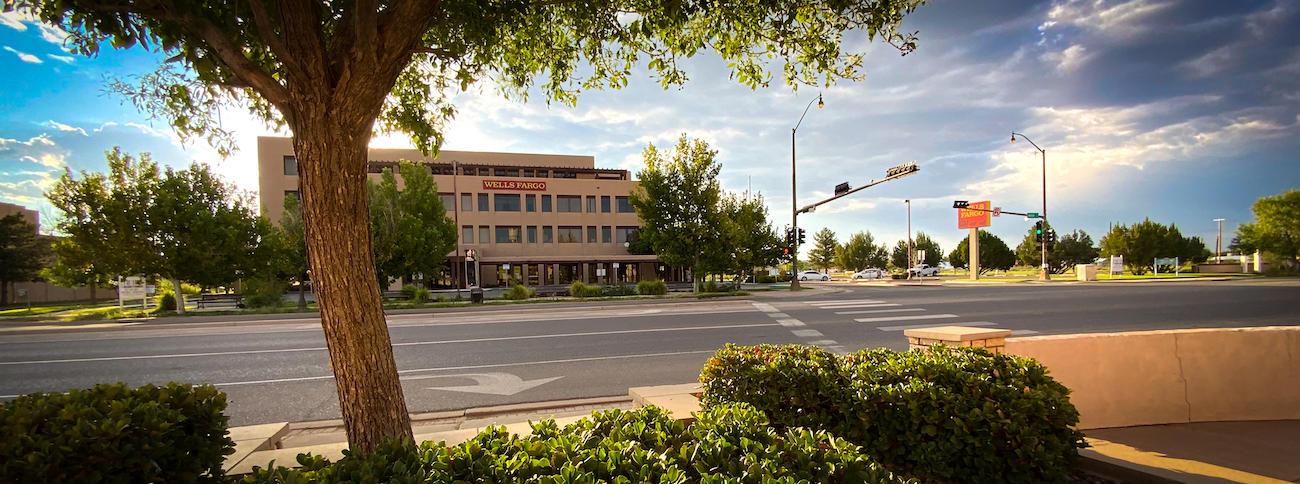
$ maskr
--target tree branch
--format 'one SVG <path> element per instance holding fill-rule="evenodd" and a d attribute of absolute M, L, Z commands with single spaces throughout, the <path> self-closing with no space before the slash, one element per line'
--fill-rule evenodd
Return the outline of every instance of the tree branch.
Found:
<path fill-rule="evenodd" d="M 290 75 L 301 78 L 305 73 L 297 61 L 289 52 L 286 46 L 274 31 L 263 0 L 249 0 L 255 25 L 259 34 L 273 55 L 283 64 Z"/>

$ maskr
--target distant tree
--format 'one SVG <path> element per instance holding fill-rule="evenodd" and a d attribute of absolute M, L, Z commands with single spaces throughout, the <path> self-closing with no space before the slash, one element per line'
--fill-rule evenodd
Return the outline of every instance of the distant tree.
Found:
<path fill-rule="evenodd" d="M 1184 261 L 1197 262 L 1206 260 L 1204 242 L 1198 237 L 1183 237 L 1177 227 L 1172 224 L 1168 226 L 1148 220 L 1129 226 L 1121 224 L 1113 226 L 1107 235 L 1103 237 L 1099 245 L 1099 255 L 1106 257 L 1117 255 L 1123 256 L 1125 265 L 1136 275 L 1141 275 L 1151 271 L 1157 258 L 1178 258 Z"/>
<path fill-rule="evenodd" d="M 1049 270 L 1055 274 L 1060 274 L 1070 271 L 1075 265 L 1095 262 L 1098 253 L 1090 236 L 1082 231 L 1076 230 L 1064 235 L 1058 235 L 1058 240 L 1048 254 Z M 1031 267 L 1039 267 L 1041 263 L 1041 248 L 1035 238 L 1035 228 L 1030 228 L 1016 250 L 1016 255 L 1021 264 Z"/>
<path fill-rule="evenodd" d="M 0 304 L 9 304 L 11 300 L 9 295 L 14 283 L 37 280 L 40 276 L 42 270 L 50 262 L 52 238 L 40 235 L 37 227 L 24 219 L 21 214 L 16 213 L 0 218 Z"/>
<path fill-rule="evenodd" d="M 54 263 L 42 271 L 42 277 L 52 283 L 60 286 L 73 288 L 84 286 L 89 286 L 91 304 L 97 304 L 97 289 L 101 286 L 107 286 L 111 282 L 112 278 L 99 254 L 89 250 L 72 239 L 66 238 L 53 243 Z"/>
<path fill-rule="evenodd" d="M 923 232 L 918 232 L 914 238 L 913 251 L 925 251 L 923 259 L 917 261 L 918 265 L 922 263 L 932 266 L 938 266 L 945 258 L 940 245 Z"/>
<path fill-rule="evenodd" d="M 884 268 L 888 262 L 887 249 L 882 245 L 876 245 L 873 237 L 868 230 L 853 235 L 842 245 L 837 253 L 836 264 L 842 269 L 857 272 L 869 268 Z"/>
<path fill-rule="evenodd" d="M 1016 259 L 1015 253 L 1009 248 L 1005 242 L 995 235 L 983 230 L 979 230 L 979 259 L 980 273 L 982 274 L 996 270 L 1007 270 L 1014 266 Z M 969 256 L 970 250 L 969 237 L 962 239 L 958 246 L 948 256 L 949 263 L 955 268 L 969 269 Z"/>
<path fill-rule="evenodd" d="M 721 166 L 716 160 L 717 152 L 710 149 L 704 140 L 691 141 L 684 133 L 672 150 L 658 150 L 652 143 L 643 151 L 646 167 L 638 173 L 639 183 L 637 188 L 630 193 L 629 200 L 642 222 L 639 238 L 646 241 L 667 265 L 690 267 L 698 290 L 706 263 L 721 250 L 720 243 L 725 219 L 719 210 L 722 190 L 717 179 Z"/>
<path fill-rule="evenodd" d="M 830 267 L 836 265 L 836 254 L 839 248 L 835 233 L 828 228 L 823 228 L 814 235 L 814 247 L 808 253 L 808 258 L 813 265 L 812 267 L 820 268 L 823 272 L 827 272 Z"/>
<path fill-rule="evenodd" d="M 307 260 L 306 243 L 300 198 L 295 195 L 286 195 L 283 203 L 284 207 L 278 228 L 283 245 L 282 258 L 284 271 L 290 275 L 290 279 L 299 283 L 297 309 L 306 309 L 307 305 L 305 296 L 306 286 L 309 280 L 308 273 L 310 267 Z"/>
<path fill-rule="evenodd" d="M 745 197 L 730 195 L 722 199 L 721 208 L 727 222 L 723 245 L 731 250 L 724 258 L 727 265 L 723 268 L 724 272 L 734 274 L 750 274 L 755 268 L 772 266 L 778 263 L 782 256 L 782 242 L 768 218 L 768 210 L 761 195 Z"/>
<path fill-rule="evenodd" d="M 909 267 L 908 248 L 908 243 L 906 239 L 897 242 L 890 252 L 890 257 L 889 261 L 895 268 L 906 271 Z"/>
<path fill-rule="evenodd" d="M 1229 249 L 1241 253 L 1251 253 L 1257 250 L 1267 252 L 1281 259 L 1284 266 L 1291 270 L 1298 270 L 1297 259 L 1300 255 L 1300 190 L 1293 189 L 1276 196 L 1259 198 L 1251 207 L 1255 218 L 1253 222 L 1240 225 Z"/>
<path fill-rule="evenodd" d="M 447 254 L 456 247 L 457 234 L 454 221 L 448 217 L 437 190 L 436 182 L 425 166 L 403 161 L 397 166 L 404 185 L 399 192 L 395 174 L 388 168 L 383 169 L 380 183 L 369 182 L 369 197 L 375 264 L 381 287 L 387 287 L 391 281 L 402 276 L 420 274 L 430 278 L 439 272 L 445 264 Z"/>

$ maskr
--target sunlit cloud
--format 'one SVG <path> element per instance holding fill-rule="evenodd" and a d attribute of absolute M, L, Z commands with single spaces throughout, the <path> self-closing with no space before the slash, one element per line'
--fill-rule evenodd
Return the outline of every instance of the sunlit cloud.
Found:
<path fill-rule="evenodd" d="M 15 54 L 24 62 L 35 64 L 43 64 L 43 61 L 39 58 L 37 56 L 21 52 L 9 46 L 4 46 L 4 49 Z"/>
<path fill-rule="evenodd" d="M 50 59 L 63 62 L 68 64 L 72 64 L 75 62 L 75 58 L 71 56 L 66 56 L 50 54 L 45 55 Z"/>
<path fill-rule="evenodd" d="M 41 124 L 44 126 L 51 127 L 59 130 L 65 132 L 73 132 L 78 133 L 84 136 L 88 136 L 84 129 L 56 122 L 56 121 L 51 120 Z"/>

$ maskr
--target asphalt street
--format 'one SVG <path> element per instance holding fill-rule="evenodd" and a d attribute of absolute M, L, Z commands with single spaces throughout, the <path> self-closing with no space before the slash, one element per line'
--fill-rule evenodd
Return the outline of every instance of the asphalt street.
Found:
<path fill-rule="evenodd" d="M 751 297 L 699 301 L 668 300 L 621 305 L 534 305 L 389 316 L 390 332 L 410 411 L 423 412 L 572 398 L 625 395 L 629 387 L 692 382 L 709 355 L 725 344 L 814 344 L 840 353 L 879 346 L 905 350 L 905 328 L 957 324 L 1011 329 L 1018 335 L 1130 331 L 1156 329 L 1300 325 L 1300 281 L 1280 279 L 1139 283 L 906 286 L 859 286 L 831 283 L 808 283 L 816 289 L 797 293 L 756 293 Z M 299 316 L 280 321 L 234 327 L 193 327 L 181 323 L 128 331 L 0 335 L 0 399 L 38 391 L 58 391 L 120 380 L 132 385 L 173 381 L 216 384 L 229 394 L 231 425 L 338 419 L 337 399 L 319 324 L 310 317 Z"/>

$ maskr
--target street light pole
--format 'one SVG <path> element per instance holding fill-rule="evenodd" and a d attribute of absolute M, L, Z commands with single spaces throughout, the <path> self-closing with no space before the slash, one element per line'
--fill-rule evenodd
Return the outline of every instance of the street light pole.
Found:
<path fill-rule="evenodd" d="M 908 267 L 906 269 L 909 280 L 911 277 L 911 273 L 910 269 L 915 266 L 913 259 L 913 242 L 911 226 L 910 205 L 910 199 L 904 199 L 907 206 L 907 230 L 908 234 L 907 241 L 907 263 Z"/>
<path fill-rule="evenodd" d="M 1044 231 L 1044 237 L 1046 237 L 1046 231 L 1049 225 L 1048 222 L 1046 206 L 1046 152 L 1030 139 L 1023 134 L 1012 132 L 1011 137 L 1011 143 L 1014 143 L 1017 135 L 1026 141 L 1031 143 L 1042 155 L 1042 208 L 1041 219 L 1043 223 Z M 1050 280 L 1046 239 L 1041 244 L 1041 265 L 1040 280 L 1045 281 Z"/>
<path fill-rule="evenodd" d="M 1226 219 L 1220 218 L 1212 220 L 1218 223 L 1218 235 L 1216 239 L 1216 263 L 1221 263 L 1221 256 L 1222 252 L 1221 248 L 1222 234 L 1222 222 Z"/>
<path fill-rule="evenodd" d="M 790 289 L 795 292 L 800 289 L 798 281 L 798 229 L 797 218 L 799 211 L 797 197 L 796 158 L 795 137 L 798 128 L 812 105 L 812 100 L 810 102 L 791 132 L 792 174 L 792 234 L 794 234 L 794 241 L 792 251 L 793 260 Z M 820 93 L 815 100 L 820 108 L 825 106 Z"/>
<path fill-rule="evenodd" d="M 453 259 L 454 263 L 453 277 L 455 278 L 455 286 L 457 290 L 457 299 L 461 298 L 461 277 L 465 271 L 464 266 L 464 261 L 460 260 L 461 254 L 461 234 L 462 230 L 458 220 L 459 211 L 461 210 L 460 203 L 461 197 L 458 191 L 458 184 L 457 186 L 459 172 L 458 161 L 454 160 L 451 162 L 453 170 L 453 198 L 452 203 L 454 221 L 455 225 L 456 245 L 455 255 Z"/>

